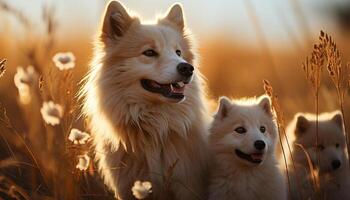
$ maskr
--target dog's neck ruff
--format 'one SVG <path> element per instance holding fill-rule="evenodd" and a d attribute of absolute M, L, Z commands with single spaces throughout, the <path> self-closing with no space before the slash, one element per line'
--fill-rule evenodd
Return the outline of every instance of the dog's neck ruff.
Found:
<path fill-rule="evenodd" d="M 157 148 L 164 146 L 165 142 L 168 138 L 170 134 L 175 134 L 179 137 L 186 139 L 190 131 L 193 119 L 189 118 L 187 113 L 182 112 L 180 113 L 175 112 L 183 109 L 187 105 L 176 104 L 170 105 L 156 105 L 152 108 L 143 108 L 138 105 L 128 105 L 129 112 L 125 113 L 119 113 L 121 116 L 121 120 L 116 123 L 115 129 L 118 134 L 120 142 L 126 150 L 136 152 L 143 149 L 146 146 Z"/>

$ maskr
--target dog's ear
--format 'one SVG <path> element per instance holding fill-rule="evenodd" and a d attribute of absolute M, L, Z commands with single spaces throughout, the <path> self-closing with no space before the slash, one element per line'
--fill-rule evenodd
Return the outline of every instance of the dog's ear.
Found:
<path fill-rule="evenodd" d="M 169 22 L 173 24 L 177 27 L 180 29 L 178 30 L 183 30 L 184 28 L 184 19 L 183 10 L 181 4 L 177 3 L 170 8 L 166 16 L 162 20 L 161 18 L 161 22 L 163 21 L 164 23 L 164 20 Z"/>
<path fill-rule="evenodd" d="M 296 127 L 295 134 L 297 135 L 301 135 L 307 131 L 310 125 L 310 123 L 308 119 L 303 115 L 301 114 L 297 114 L 296 117 Z"/>
<path fill-rule="evenodd" d="M 271 102 L 269 97 L 265 95 L 261 96 L 259 99 L 259 103 L 258 103 L 259 105 L 267 115 L 271 117 L 273 116 L 271 108 Z"/>
<path fill-rule="evenodd" d="M 343 128 L 343 119 L 342 115 L 340 111 L 335 111 L 333 114 L 333 116 L 331 120 L 334 122 L 335 122 L 338 127 Z"/>
<path fill-rule="evenodd" d="M 101 38 L 103 39 L 107 38 L 112 39 L 114 39 L 118 37 L 122 37 L 125 33 L 133 21 L 134 19 L 128 13 L 124 7 L 120 2 L 116 1 L 111 1 L 107 7 L 105 13 L 102 28 Z"/>
<path fill-rule="evenodd" d="M 226 97 L 220 97 L 219 102 L 219 107 L 216 115 L 214 116 L 219 118 L 221 119 L 225 118 L 227 116 L 230 109 L 231 108 L 231 104 L 230 100 Z"/>

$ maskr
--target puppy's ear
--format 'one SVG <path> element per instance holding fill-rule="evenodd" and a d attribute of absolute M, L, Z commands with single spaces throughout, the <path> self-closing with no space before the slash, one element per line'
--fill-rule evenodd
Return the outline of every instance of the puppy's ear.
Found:
<path fill-rule="evenodd" d="M 107 7 L 104 18 L 102 28 L 101 38 L 104 39 L 108 38 L 110 39 L 114 39 L 117 37 L 122 37 L 125 33 L 133 21 L 135 19 L 131 17 L 121 3 L 117 1 L 111 1 Z"/>
<path fill-rule="evenodd" d="M 264 95 L 260 97 L 259 100 L 259 105 L 267 115 L 271 117 L 273 116 L 271 108 L 271 102 L 269 97 L 265 95 Z"/>
<path fill-rule="evenodd" d="M 343 128 L 343 119 L 342 115 L 340 111 L 336 111 L 336 113 L 335 111 L 331 120 L 336 123 L 336 125 L 340 127 L 341 128 Z"/>
<path fill-rule="evenodd" d="M 229 111 L 232 105 L 230 101 L 227 97 L 220 97 L 219 103 L 219 107 L 216 115 L 215 116 L 216 118 L 225 119 L 223 118 L 227 117 Z"/>
<path fill-rule="evenodd" d="M 184 28 L 184 19 L 183 10 L 181 4 L 177 3 L 170 8 L 166 16 L 162 20 L 161 18 L 161 22 L 167 21 L 175 25 L 179 30 L 183 30 Z"/>
<path fill-rule="evenodd" d="M 310 123 L 308 119 L 304 116 L 301 114 L 297 114 L 296 119 L 296 129 L 295 133 L 298 135 L 301 135 L 307 131 L 310 125 Z"/>

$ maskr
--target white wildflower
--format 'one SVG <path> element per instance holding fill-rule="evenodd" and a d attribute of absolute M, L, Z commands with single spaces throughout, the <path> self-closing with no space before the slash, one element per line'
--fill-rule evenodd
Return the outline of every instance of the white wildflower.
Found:
<path fill-rule="evenodd" d="M 66 70 L 71 69 L 75 67 L 75 57 L 73 53 L 72 52 L 68 52 L 62 53 L 62 52 L 60 53 L 56 53 L 52 59 L 56 66 L 60 70 Z"/>
<path fill-rule="evenodd" d="M 87 142 L 90 137 L 91 136 L 87 133 L 74 128 L 72 129 L 71 129 L 68 139 L 74 143 L 75 144 L 85 144 Z"/>
<path fill-rule="evenodd" d="M 28 66 L 25 70 L 23 67 L 19 66 L 15 75 L 14 76 L 14 83 L 18 90 L 20 99 L 20 102 L 24 104 L 28 104 L 31 100 L 30 88 L 32 87 L 37 80 L 38 79 L 38 75 L 33 66 Z"/>
<path fill-rule="evenodd" d="M 152 193 L 152 186 L 151 182 L 145 181 L 146 182 L 136 181 L 134 184 L 134 185 L 131 190 L 135 198 L 139 199 L 143 199 L 147 198 L 150 193 Z"/>
<path fill-rule="evenodd" d="M 49 102 L 44 102 L 42 107 L 41 109 L 41 113 L 43 118 L 46 123 L 54 126 L 60 123 L 60 119 L 63 115 L 63 109 L 61 105 L 57 104 L 56 104 L 52 101 L 47 101 Z"/>
<path fill-rule="evenodd" d="M 78 164 L 76 165 L 76 169 L 77 168 L 82 171 L 84 171 L 88 169 L 90 162 L 90 157 L 86 154 L 82 155 L 79 155 L 78 157 L 79 161 L 78 159 Z"/>

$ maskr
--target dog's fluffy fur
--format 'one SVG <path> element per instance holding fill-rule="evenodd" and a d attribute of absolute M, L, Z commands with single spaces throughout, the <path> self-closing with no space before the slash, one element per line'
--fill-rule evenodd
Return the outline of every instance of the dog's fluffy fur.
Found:
<path fill-rule="evenodd" d="M 247 99 L 239 101 L 231 101 L 225 97 L 221 98 L 219 108 L 212 124 L 209 140 L 210 144 L 210 148 L 214 156 L 214 164 L 211 175 L 209 194 L 209 200 L 252 199 L 279 200 L 286 199 L 286 184 L 275 157 L 275 148 L 278 137 L 276 125 L 274 121 L 270 106 L 270 101 L 268 97 L 263 96 L 258 99 Z M 267 144 L 263 151 L 259 151 L 258 161 L 254 163 L 241 158 L 236 152 L 236 149 L 246 154 L 251 156 L 257 152 L 254 143 L 259 140 Z M 236 131 L 238 127 L 243 127 L 246 131 L 240 134 Z M 266 131 L 259 128 L 264 127 Z"/>
<path fill-rule="evenodd" d="M 145 90 L 141 85 L 140 80 L 146 78 L 162 83 L 171 83 L 179 81 L 179 76 L 176 70 L 177 65 L 182 62 L 193 64 L 194 60 L 194 54 L 191 49 L 190 39 L 185 35 L 183 14 L 181 6 L 177 4 L 170 9 L 166 16 L 160 19 L 155 24 L 142 24 L 138 17 L 132 17 L 119 2 L 113 1 L 108 5 L 102 25 L 99 42 L 96 46 L 96 51 L 82 93 L 84 99 L 83 112 L 89 120 L 93 138 L 98 166 L 106 183 L 114 192 L 116 197 L 122 199 L 133 199 L 131 188 L 136 180 L 149 181 L 153 184 L 150 199 L 192 199 L 205 198 L 205 181 L 207 166 L 207 154 L 205 137 L 207 130 L 204 117 L 206 113 L 202 95 L 201 76 L 196 67 L 191 82 L 187 84 L 184 93 L 185 99 L 180 102 Z M 152 49 L 157 52 L 157 56 L 149 57 L 142 54 L 148 49 Z M 181 56 L 177 55 L 176 49 L 181 50 Z"/>
<path fill-rule="evenodd" d="M 338 111 L 330 113 L 324 113 L 319 116 L 318 132 L 319 146 L 316 147 L 316 116 L 312 114 L 300 113 L 296 114 L 294 118 L 287 128 L 287 134 L 291 144 L 298 144 L 302 145 L 310 157 L 314 165 L 320 164 L 314 172 L 314 173 L 320 185 L 320 194 L 323 199 L 350 199 L 350 194 L 349 190 L 350 186 L 350 177 L 348 165 L 348 160 L 346 154 L 346 149 L 345 136 L 342 121 L 342 114 Z M 293 199 L 297 199 L 301 197 L 304 199 L 316 199 L 318 198 L 314 191 L 314 186 L 306 156 L 302 149 L 296 145 L 292 145 L 292 154 L 296 170 L 294 171 L 293 165 L 289 166 L 289 170 L 291 175 L 291 194 Z M 333 168 L 332 164 L 335 160 L 340 162 L 339 168 Z M 318 147 L 319 151 L 319 161 L 317 161 L 316 150 Z M 291 163 L 291 156 L 289 162 L 287 163 Z"/>

